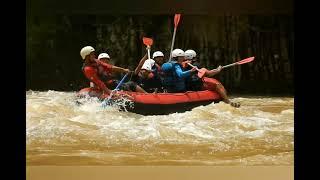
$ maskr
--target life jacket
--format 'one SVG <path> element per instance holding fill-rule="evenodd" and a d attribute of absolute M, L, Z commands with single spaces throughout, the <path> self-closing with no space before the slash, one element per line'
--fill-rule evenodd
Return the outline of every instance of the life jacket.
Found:
<path fill-rule="evenodd" d="M 186 78 L 186 89 L 189 91 L 199 91 L 201 90 L 203 86 L 203 82 L 201 78 L 198 77 L 197 72 L 196 74 L 192 74 L 189 78 Z"/>
<path fill-rule="evenodd" d="M 162 82 L 158 73 L 159 71 L 158 67 L 161 67 L 157 65 L 154 65 L 152 68 L 152 72 L 150 72 L 149 76 L 146 78 L 142 77 L 142 75 L 140 73 L 138 74 L 137 83 L 146 91 L 150 93 L 154 92 L 156 88 L 159 91 L 163 91 L 162 88 Z"/>
<path fill-rule="evenodd" d="M 95 64 L 87 64 L 83 63 L 82 70 L 84 73 L 84 68 L 89 66 L 95 68 L 97 70 L 97 74 L 100 80 L 104 82 L 109 89 L 113 89 L 115 88 L 117 84 L 117 80 L 112 79 L 111 73 L 105 71 L 101 64 L 99 60 L 98 61 L 97 59 Z M 90 83 L 90 87 L 91 87 L 99 89 L 100 88 L 93 83 Z"/>
<path fill-rule="evenodd" d="M 198 91 L 202 90 L 203 85 L 203 81 L 202 79 L 198 77 L 197 73 L 193 73 L 190 77 L 186 78 L 186 89 L 189 91 Z M 190 66 L 186 66 L 185 69 L 186 70 L 192 69 L 192 67 Z M 199 68 L 198 64 L 194 63 L 193 65 L 198 67 Z"/>
<path fill-rule="evenodd" d="M 185 91 L 185 78 L 182 78 L 178 77 L 177 72 L 176 74 L 175 67 L 178 66 L 182 67 L 181 66 L 178 62 L 174 61 L 170 61 L 168 62 L 163 64 L 162 67 L 163 74 L 164 76 L 163 81 L 163 85 L 165 89 L 167 89 L 168 92 L 181 92 Z"/>
<path fill-rule="evenodd" d="M 158 78 L 159 79 L 160 79 L 162 85 L 163 83 L 164 77 L 164 73 L 161 68 L 161 66 L 156 63 L 155 64 L 152 68 L 152 69 L 154 73 Z"/>

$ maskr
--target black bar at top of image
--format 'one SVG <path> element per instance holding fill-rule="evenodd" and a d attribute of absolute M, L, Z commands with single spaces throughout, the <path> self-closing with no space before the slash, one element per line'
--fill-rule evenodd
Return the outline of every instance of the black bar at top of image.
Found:
<path fill-rule="evenodd" d="M 170 14 L 179 13 L 193 15 L 204 15 L 202 14 L 218 15 L 226 13 L 237 14 L 287 14 L 293 12 L 293 0 L 219 0 L 156 0 L 101 0 L 86 1 L 80 0 L 69 0 L 65 1 L 57 0 L 46 1 L 38 0 L 28 0 L 27 10 L 31 9 L 32 13 L 42 13 L 84 14 L 142 14 Z"/>

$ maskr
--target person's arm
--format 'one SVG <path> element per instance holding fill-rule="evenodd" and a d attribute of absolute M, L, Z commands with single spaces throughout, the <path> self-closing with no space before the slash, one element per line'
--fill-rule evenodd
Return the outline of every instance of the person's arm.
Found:
<path fill-rule="evenodd" d="M 96 71 L 93 69 L 89 67 L 85 67 L 84 69 L 84 73 L 87 78 L 91 81 L 93 82 L 105 92 L 103 93 L 107 93 L 110 94 L 111 92 L 111 90 L 107 88 L 105 84 L 101 81 L 97 75 Z"/>
<path fill-rule="evenodd" d="M 137 75 L 141 69 L 145 61 L 148 59 L 147 54 L 147 52 L 142 58 L 139 63 L 134 72 L 134 74 L 136 74 Z"/>
<path fill-rule="evenodd" d="M 129 71 L 129 69 L 127 69 L 115 66 L 112 66 L 112 71 L 121 73 L 122 72 L 128 73 Z"/>
<path fill-rule="evenodd" d="M 175 71 L 178 77 L 183 78 L 190 76 L 192 71 L 194 70 L 192 70 L 182 71 L 181 67 L 178 65 L 175 66 Z"/>
<path fill-rule="evenodd" d="M 219 73 L 222 69 L 221 65 L 220 67 L 219 65 L 218 68 L 207 71 L 206 70 L 206 74 L 204 74 L 208 77 L 211 77 Z"/>
<path fill-rule="evenodd" d="M 125 69 L 120 67 L 111 65 L 101 61 L 98 61 L 99 64 L 103 66 L 101 67 L 103 67 L 105 71 L 110 72 L 120 72 L 118 73 L 125 72 L 129 72 L 129 69 Z"/>

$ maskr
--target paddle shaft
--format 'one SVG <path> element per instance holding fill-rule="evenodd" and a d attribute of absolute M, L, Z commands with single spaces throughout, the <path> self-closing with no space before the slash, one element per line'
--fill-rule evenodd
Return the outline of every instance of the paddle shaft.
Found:
<path fill-rule="evenodd" d="M 223 66 L 220 68 L 222 69 L 233 66 L 238 65 L 239 65 L 243 64 L 248 63 L 254 60 L 254 57 L 249 57 L 251 58 L 247 58 L 245 59 L 231 64 Z M 194 67 L 195 67 L 195 66 L 191 65 L 193 64 L 188 63 L 189 66 Z M 200 70 L 196 67 L 196 68 L 200 73 Z"/>
<path fill-rule="evenodd" d="M 187 63 L 188 65 L 194 68 L 196 68 L 196 70 L 200 72 L 200 69 L 199 69 L 195 66 L 189 63 Z"/>
<path fill-rule="evenodd" d="M 148 55 L 148 59 L 150 59 L 150 48 L 147 49 Z"/>
<path fill-rule="evenodd" d="M 114 92 L 117 91 L 122 84 L 125 79 L 128 75 L 130 73 L 127 73 L 121 80 L 118 84 L 114 90 L 112 90 L 108 98 L 107 99 L 103 101 L 102 105 L 104 106 L 108 103 L 106 102 L 110 102 L 109 101 L 113 95 Z"/>
<path fill-rule="evenodd" d="M 237 63 L 233 63 L 228 65 L 222 66 L 222 68 L 220 69 L 222 69 L 233 66 L 237 65 Z M 195 66 L 189 63 L 186 63 L 190 66 L 196 68 L 196 70 L 200 72 L 200 70 Z"/>
<path fill-rule="evenodd" d="M 250 57 L 242 60 L 228 65 L 222 66 L 222 69 L 225 68 L 237 65 L 245 64 L 253 61 L 255 57 Z"/>
<path fill-rule="evenodd" d="M 170 51 L 170 55 L 169 59 L 170 61 L 172 57 L 172 53 L 174 45 L 176 33 L 177 26 L 176 28 L 175 26 L 172 40 L 172 42 Z"/>
<path fill-rule="evenodd" d="M 222 66 L 222 69 L 233 66 L 237 65 L 237 63 L 233 63 L 228 65 Z"/>

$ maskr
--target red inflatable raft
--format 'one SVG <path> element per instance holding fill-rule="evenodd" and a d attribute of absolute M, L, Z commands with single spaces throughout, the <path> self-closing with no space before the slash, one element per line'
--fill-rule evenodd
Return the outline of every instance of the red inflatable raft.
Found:
<path fill-rule="evenodd" d="M 126 109 L 131 112 L 139 114 L 148 115 L 155 115 L 168 114 L 178 112 L 184 112 L 190 110 L 195 107 L 202 105 L 207 105 L 213 102 L 218 102 L 222 99 L 217 92 L 210 90 L 204 90 L 202 91 L 188 91 L 184 93 L 149 93 L 147 94 L 135 92 L 121 91 L 119 93 L 127 95 L 128 99 L 130 99 L 133 103 L 133 105 L 127 106 Z M 220 83 L 216 80 L 211 78 L 203 78 L 205 89 L 212 89 L 215 83 Z M 78 94 L 81 95 L 91 95 L 101 93 L 91 88 L 85 88 L 80 90 Z"/>

